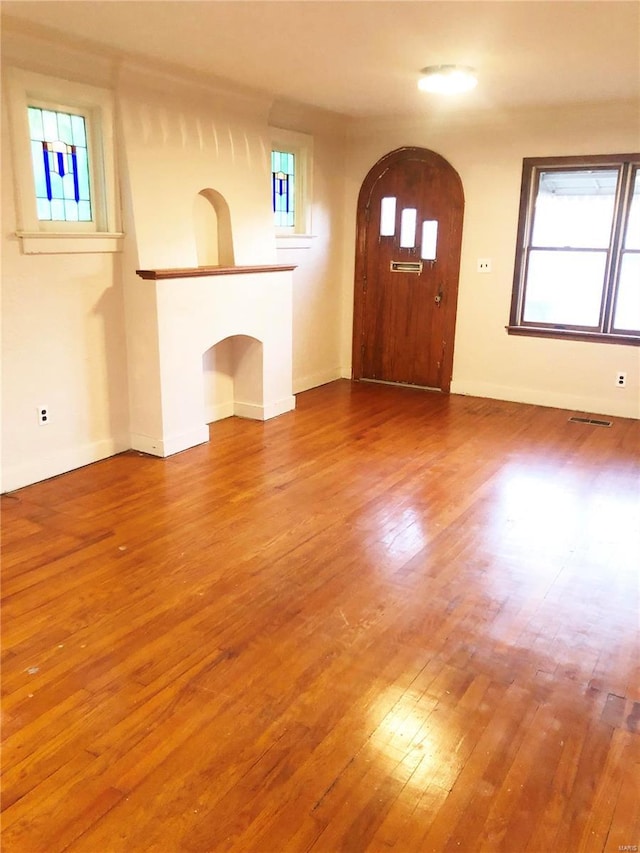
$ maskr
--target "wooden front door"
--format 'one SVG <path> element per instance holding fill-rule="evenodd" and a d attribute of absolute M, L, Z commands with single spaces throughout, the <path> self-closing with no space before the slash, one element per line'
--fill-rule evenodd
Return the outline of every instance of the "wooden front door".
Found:
<path fill-rule="evenodd" d="M 449 391 L 451 379 L 464 202 L 462 185 L 458 174 L 443 157 L 426 149 L 407 147 L 392 152 L 378 161 L 363 182 L 358 201 L 353 351 L 353 378 L 407 384 Z"/>

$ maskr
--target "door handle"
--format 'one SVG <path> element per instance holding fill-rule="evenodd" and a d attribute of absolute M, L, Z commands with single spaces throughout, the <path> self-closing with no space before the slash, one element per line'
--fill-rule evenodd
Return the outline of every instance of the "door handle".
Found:
<path fill-rule="evenodd" d="M 436 296 L 434 298 L 435 303 L 439 306 L 441 304 L 443 293 L 441 289 Z"/>

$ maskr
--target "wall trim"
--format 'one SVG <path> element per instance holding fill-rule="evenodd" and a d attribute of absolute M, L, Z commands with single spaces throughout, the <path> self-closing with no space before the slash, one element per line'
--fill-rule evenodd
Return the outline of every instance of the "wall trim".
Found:
<path fill-rule="evenodd" d="M 231 417 L 235 414 L 233 400 L 221 403 L 212 403 L 205 406 L 205 422 L 208 424 Z"/>
<path fill-rule="evenodd" d="M 335 367 L 329 370 L 322 371 L 296 378 L 293 384 L 293 390 L 295 394 L 303 392 L 339 379 L 351 377 L 350 369 L 346 374 L 344 368 L 339 367 Z"/>
<path fill-rule="evenodd" d="M 120 232 L 114 233 L 101 233 L 95 232 L 77 233 L 33 232 L 17 231 L 16 236 L 21 240 L 23 254 L 44 254 L 121 252 L 124 234 Z"/>
<path fill-rule="evenodd" d="M 106 439 L 36 457 L 23 464 L 14 465 L 3 463 L 1 492 L 9 492 L 71 471 L 116 455 L 130 449 L 129 437 Z"/>
<path fill-rule="evenodd" d="M 131 434 L 131 444 L 133 449 L 147 454 L 164 458 L 209 441 L 209 434 L 208 427 L 205 423 L 202 427 L 164 439 L 138 434 Z"/>
<path fill-rule="evenodd" d="M 294 395 L 272 402 L 266 406 L 238 401 L 234 401 L 234 414 L 239 417 L 262 421 L 267 420 L 295 409 L 296 401 Z"/>
<path fill-rule="evenodd" d="M 640 419 L 640 401 L 630 396 L 620 399 L 619 405 L 608 398 L 600 398 L 596 396 L 574 395 L 547 391 L 542 389 L 518 388 L 471 381 L 454 381 L 451 385 L 451 393 L 455 394 L 529 404 L 572 411 Z"/>

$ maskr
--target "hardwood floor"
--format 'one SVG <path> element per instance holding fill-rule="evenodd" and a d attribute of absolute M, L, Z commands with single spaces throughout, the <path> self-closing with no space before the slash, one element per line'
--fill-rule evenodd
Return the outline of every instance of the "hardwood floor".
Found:
<path fill-rule="evenodd" d="M 640 843 L 640 650 L 638 621 L 640 544 L 640 422 L 615 418 L 611 428 L 572 423 L 558 410 L 341 381 L 299 395 L 297 410 L 265 423 L 231 419 L 211 425 L 211 442 L 163 461 L 130 452 L 3 497 L 3 853 L 139 851 L 256 851 L 260 853 L 358 851 L 540 851 L 544 853 L 637 850 Z"/>

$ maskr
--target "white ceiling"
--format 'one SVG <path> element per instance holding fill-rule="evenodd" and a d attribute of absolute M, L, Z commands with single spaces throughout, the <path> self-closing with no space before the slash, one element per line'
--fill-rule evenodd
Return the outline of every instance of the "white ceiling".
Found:
<path fill-rule="evenodd" d="M 2 2 L 2 14 L 55 29 L 122 51 L 176 64 L 260 90 L 278 97 L 306 103 L 353 116 L 411 115 L 428 108 L 436 96 L 417 91 L 418 71 L 425 65 L 459 63 L 476 67 L 480 83 L 473 92 L 456 97 L 455 108 L 507 108 L 521 105 L 600 101 L 640 97 L 640 3 L 635 0 L 505 0 L 284 0 L 163 0 L 102 0 L 40 0 L 21 2 Z"/>

